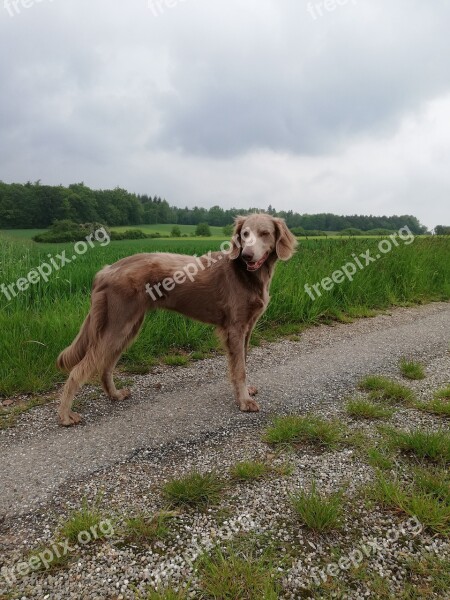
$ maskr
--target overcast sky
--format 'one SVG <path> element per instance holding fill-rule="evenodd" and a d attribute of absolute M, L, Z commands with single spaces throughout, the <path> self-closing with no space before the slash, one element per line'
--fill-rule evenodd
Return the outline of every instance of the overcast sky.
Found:
<path fill-rule="evenodd" d="M 312 2 L 301 0 L 0 0 L 0 179 L 9 183 L 41 179 L 44 184 L 83 182 L 94 188 L 122 187 L 137 193 L 158 194 L 177 206 L 268 207 L 305 213 L 332 212 L 339 214 L 414 214 L 429 227 L 450 223 L 450 4 L 449 0 L 331 0 Z"/>

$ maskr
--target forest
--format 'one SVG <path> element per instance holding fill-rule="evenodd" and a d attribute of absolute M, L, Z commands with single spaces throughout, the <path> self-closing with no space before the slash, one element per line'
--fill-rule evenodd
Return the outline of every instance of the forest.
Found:
<path fill-rule="evenodd" d="M 425 233 L 426 229 L 416 217 L 410 215 L 390 216 L 355 215 L 343 216 L 328 213 L 318 214 L 303 214 L 292 211 L 277 211 L 273 206 L 248 209 L 238 208 L 224 209 L 217 205 L 210 208 L 196 207 L 191 208 L 171 206 L 167 201 L 158 196 L 138 195 L 119 188 L 108 190 L 94 190 L 81 183 L 72 184 L 67 187 L 43 185 L 39 181 L 22 184 L 15 183 L 9 184 L 0 181 L 0 229 L 37 229 L 46 228 L 56 221 L 69 219 L 79 223 L 99 222 L 109 226 L 115 226 L 149 224 L 165 224 L 196 225 L 200 223 L 207 223 L 211 226 L 224 226 L 231 223 L 236 215 L 248 213 L 255 210 L 264 210 L 272 215 L 284 218 L 290 228 L 302 228 L 307 231 L 317 230 L 334 232 L 352 228 L 364 231 L 383 229 L 395 231 L 407 225 L 415 235 Z"/>

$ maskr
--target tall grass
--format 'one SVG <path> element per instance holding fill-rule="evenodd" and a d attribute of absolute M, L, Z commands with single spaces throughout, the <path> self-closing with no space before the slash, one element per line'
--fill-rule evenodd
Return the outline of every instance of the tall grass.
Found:
<path fill-rule="evenodd" d="M 271 289 L 272 300 L 266 313 L 257 326 L 254 336 L 256 342 L 278 331 L 288 332 L 305 324 L 318 322 L 322 319 L 356 316 L 397 304 L 415 303 L 450 299 L 450 238 L 417 238 L 411 246 L 402 245 L 356 274 L 352 282 L 346 281 L 313 301 L 304 290 L 304 283 L 313 284 L 328 276 L 352 259 L 352 253 L 359 254 L 369 249 L 376 256 L 377 239 L 321 239 L 300 241 L 298 252 L 292 260 L 278 265 Z M 73 340 L 89 308 L 89 299 L 93 276 L 98 269 L 125 256 L 140 252 L 167 251 L 188 254 L 201 254 L 219 248 L 220 240 L 163 239 L 111 242 L 107 247 L 96 246 L 59 271 L 54 272 L 47 283 L 40 282 L 8 301 L 0 291 L 0 394 L 43 391 L 63 379 L 53 365 L 57 354 Z M 218 347 L 212 328 L 168 312 L 158 311 L 148 316 L 140 336 L 120 361 L 123 367 L 141 365 L 178 351 L 191 352 L 196 351 L 207 352 Z M 30 270 L 64 250 L 70 258 L 73 254 L 73 245 L 37 244 L 27 240 L 0 236 L 0 283 L 10 284 L 27 275 Z"/>

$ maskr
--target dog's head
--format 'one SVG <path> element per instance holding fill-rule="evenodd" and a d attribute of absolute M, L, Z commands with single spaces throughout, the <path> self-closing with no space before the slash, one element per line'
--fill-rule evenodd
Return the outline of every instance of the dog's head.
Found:
<path fill-rule="evenodd" d="M 298 241 L 289 230 L 283 219 L 275 218 L 270 215 L 262 213 L 256 213 L 245 216 L 240 216 L 235 218 L 235 227 L 232 242 L 231 259 L 236 259 L 240 256 L 245 263 L 248 271 L 256 271 L 261 268 L 268 258 L 273 254 L 281 260 L 286 261 L 293 255 Z"/>

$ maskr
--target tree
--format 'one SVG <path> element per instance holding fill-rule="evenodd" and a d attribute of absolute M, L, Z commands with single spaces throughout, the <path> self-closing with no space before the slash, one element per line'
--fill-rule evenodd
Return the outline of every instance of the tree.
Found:
<path fill-rule="evenodd" d="M 211 231 L 209 225 L 206 223 L 199 223 L 196 228 L 195 233 L 196 236 L 200 236 L 207 237 L 211 236 Z"/>
<path fill-rule="evenodd" d="M 233 232 L 233 225 L 231 224 L 227 224 L 229 225 L 225 225 L 222 229 L 223 233 L 223 235 L 230 238 Z"/>
<path fill-rule="evenodd" d="M 181 231 L 179 227 L 177 226 L 173 226 L 171 230 L 171 237 L 177 238 L 181 237 Z"/>
<path fill-rule="evenodd" d="M 447 226 L 439 225 L 435 227 L 435 234 L 438 235 L 450 235 L 450 226 Z"/>

